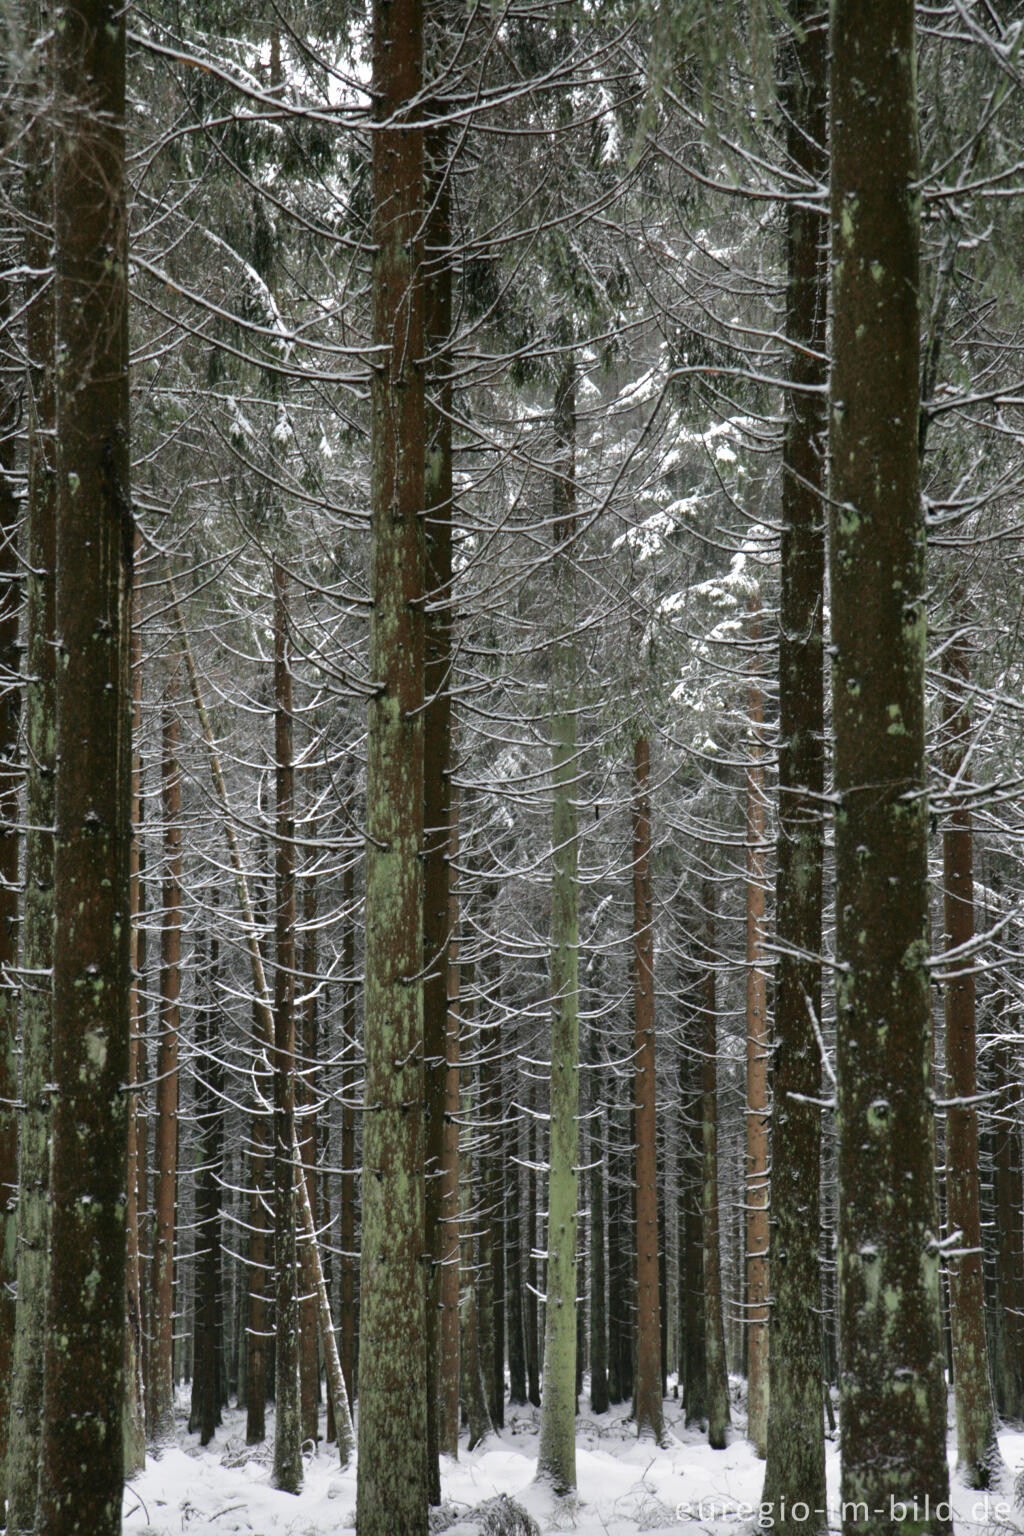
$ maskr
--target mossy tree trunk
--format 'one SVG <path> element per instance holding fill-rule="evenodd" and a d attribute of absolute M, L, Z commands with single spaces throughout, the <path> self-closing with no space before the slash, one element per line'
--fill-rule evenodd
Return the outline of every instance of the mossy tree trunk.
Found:
<path fill-rule="evenodd" d="M 55 865 L 53 1137 L 50 1183 L 51 1240 L 44 1371 L 45 1385 L 37 1536 L 113 1536 L 121 1531 L 126 1247 L 124 1196 L 130 1008 L 131 703 L 129 673 L 131 581 L 134 537 L 129 483 L 127 231 L 125 169 L 125 12 L 104 0 L 67 0 L 54 28 L 58 131 L 55 160 L 56 268 L 57 569 L 56 632 L 59 637 Z"/>
<path fill-rule="evenodd" d="M 423 79 L 423 21 L 421 0 L 376 0 L 373 9 L 373 321 L 371 538 L 372 542 L 370 673 L 374 689 L 368 717 L 365 1010 L 365 1073 L 357 1517 L 359 1536 L 426 1536 L 428 1507 L 424 1185 L 423 936 L 422 902 L 425 534 L 424 290 L 421 267 L 425 191 L 423 137 L 412 116 Z"/>
<path fill-rule="evenodd" d="M 821 1017 L 822 890 L 824 758 L 824 670 L 825 508 L 823 498 L 827 425 L 826 395 L 827 213 L 794 196 L 787 205 L 787 269 L 786 334 L 790 349 L 786 431 L 783 456 L 779 632 L 779 812 L 776 877 L 776 960 L 772 1060 L 771 1317 L 769 1331 L 769 1400 L 766 1473 L 762 1501 L 772 1504 L 778 1530 L 786 1536 L 811 1536 L 826 1526 L 825 1460 L 822 1403 L 820 1242 L 821 1052 L 816 1031 Z M 827 180 L 827 20 L 818 0 L 802 0 L 791 13 L 794 36 L 786 52 L 787 147 L 793 168 L 804 176 L 811 195 Z M 792 1509 L 802 1502 L 813 1513 L 810 1522 L 793 1520 Z"/>
<path fill-rule="evenodd" d="M 830 387 L 830 520 L 836 820 L 838 1167 L 838 1242 L 843 1528 L 851 1536 L 892 1530 L 891 1498 L 910 1500 L 900 1527 L 905 1536 L 950 1529 L 938 1509 L 948 1500 L 931 1089 L 927 836 L 924 739 L 925 545 L 918 462 L 920 315 L 919 219 L 913 0 L 834 0 L 831 30 L 833 368 Z"/>

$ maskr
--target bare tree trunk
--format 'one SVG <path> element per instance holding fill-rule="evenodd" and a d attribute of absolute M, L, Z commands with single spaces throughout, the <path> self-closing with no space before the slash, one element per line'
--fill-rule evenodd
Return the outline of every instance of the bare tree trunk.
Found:
<path fill-rule="evenodd" d="M 50 1181 L 51 1253 L 44 1366 L 45 1384 L 37 1536 L 114 1536 L 122 1529 L 125 1247 L 124 1202 L 130 1003 L 131 706 L 129 672 L 131 580 L 134 536 L 129 481 L 127 230 L 124 162 L 125 12 L 103 0 L 67 0 L 54 34 L 59 130 L 55 161 L 57 410 L 57 623 L 61 661 L 58 671 L 55 873 L 54 1068 L 53 1146 Z"/>

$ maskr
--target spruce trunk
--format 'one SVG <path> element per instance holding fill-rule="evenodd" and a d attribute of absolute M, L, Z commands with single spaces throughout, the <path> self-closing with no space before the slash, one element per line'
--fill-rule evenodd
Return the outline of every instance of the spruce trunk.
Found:
<path fill-rule="evenodd" d="M 425 537 L 424 295 L 420 248 L 425 210 L 423 136 L 412 117 L 424 74 L 421 0 L 376 0 L 373 9 L 373 329 L 375 352 L 372 382 L 372 599 L 370 673 L 375 691 L 368 711 L 365 1011 L 365 1086 L 357 1519 L 360 1536 L 426 1536 L 428 1504 L 424 1182 L 423 941 L 422 900 Z"/>
<path fill-rule="evenodd" d="M 834 0 L 831 30 L 833 368 L 830 385 L 830 553 L 834 667 L 838 1134 L 838 1258 L 843 1527 L 848 1536 L 891 1532 L 890 1499 L 907 1500 L 902 1536 L 949 1531 L 935 1186 L 931 1059 L 924 681 L 926 649 L 925 534 L 919 485 L 920 209 L 913 0 Z"/>
<path fill-rule="evenodd" d="M 537 1475 L 561 1495 L 575 1489 L 577 1164 L 578 1060 L 578 832 L 577 797 L 575 588 L 573 539 L 575 532 L 575 367 L 570 361 L 557 383 L 554 407 L 554 432 L 560 460 L 554 491 L 554 637 L 551 648 L 551 722 L 553 787 L 552 836 L 551 988 L 552 1010 L 547 1284 L 540 1434 Z"/>
<path fill-rule="evenodd" d="M 50 1182 L 50 1267 L 47 1299 L 38 1536 L 115 1536 L 121 1531 L 126 1247 L 124 1196 L 130 1008 L 131 707 L 129 669 L 133 526 L 129 477 L 127 230 L 125 168 L 125 12 L 104 0 L 68 0 L 54 32 L 58 125 L 55 161 L 57 416 L 57 589 L 55 633 L 59 636 L 55 866 L 53 1137 Z"/>
<path fill-rule="evenodd" d="M 820 1242 L 821 1052 L 817 1035 L 821 1014 L 824 721 L 823 617 L 825 578 L 825 513 L 823 497 L 827 424 L 826 383 L 827 220 L 824 212 L 795 197 L 787 205 L 787 262 L 786 335 L 791 348 L 783 457 L 779 635 L 779 813 L 776 885 L 776 974 L 772 1065 L 771 1316 L 769 1331 L 769 1399 L 766 1471 L 762 1502 L 771 1504 L 780 1536 L 810 1536 L 826 1527 L 826 1497 L 822 1398 Z M 794 165 L 815 188 L 827 179 L 827 30 L 818 0 L 801 0 L 792 14 L 794 38 L 787 51 L 788 152 Z M 793 1520 L 792 1509 L 801 1502 L 813 1513 L 810 1523 Z"/>

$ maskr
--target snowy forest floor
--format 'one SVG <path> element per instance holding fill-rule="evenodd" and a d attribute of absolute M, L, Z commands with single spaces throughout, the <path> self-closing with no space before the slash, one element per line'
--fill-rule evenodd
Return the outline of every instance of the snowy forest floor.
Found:
<path fill-rule="evenodd" d="M 598 1416 L 581 1413 L 577 1429 L 578 1500 L 560 1502 L 534 1483 L 539 1413 L 531 1408 L 509 1410 L 506 1428 L 468 1454 L 464 1440 L 458 1460 L 442 1458 L 443 1509 L 432 1518 L 432 1529 L 453 1536 L 476 1536 L 480 1524 L 466 1519 L 471 1509 L 503 1492 L 516 1499 L 532 1514 L 541 1532 L 572 1531 L 581 1536 L 630 1536 L 649 1531 L 735 1536 L 752 1530 L 765 1470 L 737 1427 L 726 1451 L 711 1451 L 701 1433 L 683 1428 L 680 1403 L 666 1399 L 666 1447 L 638 1441 L 624 1405 Z M 355 1528 L 355 1468 L 339 1469 L 335 1447 L 323 1444 L 306 1458 L 304 1490 L 297 1498 L 271 1486 L 272 1440 L 256 1447 L 244 1445 L 245 1412 L 229 1410 L 213 1442 L 204 1450 L 187 1430 L 187 1396 L 179 1404 L 177 1445 L 164 1448 L 126 1488 L 124 1510 L 125 1536 L 326 1536 Z M 965 1489 L 952 1478 L 952 1503 L 958 1536 L 1013 1536 L 1024 1531 L 1024 1512 L 1013 1506 L 1012 1486 L 1024 1468 L 1024 1431 L 1001 1432 L 1000 1444 L 1008 1476 L 1004 1491 L 987 1495 Z M 838 1530 L 838 1443 L 826 1442 L 830 1527 Z M 950 1440 L 951 1474 L 955 1460 L 955 1441 Z M 272 1436 L 272 1410 L 268 1408 L 268 1427 Z M 734 1402 L 734 1423 L 741 1418 Z"/>

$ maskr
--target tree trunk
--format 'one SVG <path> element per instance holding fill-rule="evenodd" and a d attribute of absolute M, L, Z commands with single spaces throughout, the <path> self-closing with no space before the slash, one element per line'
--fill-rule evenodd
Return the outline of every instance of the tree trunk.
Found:
<path fill-rule="evenodd" d="M 139 1179 L 141 1138 L 144 1147 L 145 1125 L 139 1112 L 138 1087 L 141 1081 L 144 1006 L 141 1001 L 139 956 L 142 893 L 141 864 L 142 809 L 139 752 L 132 751 L 131 795 L 133 832 L 130 857 L 131 938 L 130 945 L 131 971 L 128 1137 L 126 1161 L 126 1292 L 124 1446 L 125 1474 L 127 1480 L 145 1468 L 146 1445 L 144 1366 L 144 1324 L 141 1277 Z M 140 741 L 143 673 L 140 616 L 134 612 L 131 636 L 131 672 L 133 740 Z"/>
<path fill-rule="evenodd" d="M 452 454 L 450 360 L 448 351 L 452 322 L 452 286 L 449 248 L 451 236 L 447 130 L 440 127 L 429 132 L 426 145 L 429 181 L 425 281 L 426 328 L 429 348 L 435 359 L 427 395 L 426 422 L 429 445 L 425 485 L 427 584 L 431 597 L 426 615 L 424 683 L 428 701 L 424 716 L 424 877 L 423 926 L 424 948 L 424 1048 L 426 1087 L 426 1170 L 425 1199 L 427 1247 L 431 1257 L 427 1272 L 428 1482 L 431 1505 L 441 1504 L 438 1450 L 453 1450 L 441 1444 L 441 1369 L 443 1289 L 451 1245 L 444 1212 L 447 1057 L 449 906 L 450 883 L 449 840 L 452 823 L 451 759 L 452 745 L 451 666 L 452 662 Z"/>
<path fill-rule="evenodd" d="M 949 1531 L 944 1386 L 942 1373 L 931 1069 L 927 845 L 924 742 L 925 542 L 918 469 L 920 307 L 918 162 L 913 0 L 834 0 L 831 35 L 833 367 L 831 379 L 831 583 L 834 659 L 837 963 L 838 1181 L 843 1529 L 851 1536 L 891 1531 L 890 1498 L 910 1500 L 902 1536 Z"/>
<path fill-rule="evenodd" d="M 945 947 L 951 954 L 945 989 L 946 1056 L 949 1101 L 946 1118 L 946 1173 L 947 1229 L 950 1240 L 961 1234 L 948 1256 L 954 1394 L 957 1430 L 958 1476 L 969 1488 L 986 1489 L 998 1482 L 1003 1469 L 996 1434 L 986 1331 L 980 1200 L 974 959 L 956 954 L 974 940 L 973 836 L 970 809 L 962 802 L 951 809 L 943 833 Z M 961 775 L 970 743 L 971 725 L 967 699 L 968 661 L 964 639 L 954 636 L 946 656 L 951 691 L 944 712 L 946 774 L 955 782 Z"/>
<path fill-rule="evenodd" d="M 299 1386 L 299 1315 L 296 1255 L 296 1179 L 302 1179 L 301 1160 L 295 1157 L 295 979 L 296 957 L 295 835 L 292 686 L 288 643 L 287 576 L 276 560 L 273 567 L 276 800 L 276 855 L 273 1084 L 274 1088 L 275 1334 L 275 1406 L 274 1485 L 295 1495 L 301 1490 L 303 1470 L 301 1452 L 302 1431 Z"/>
<path fill-rule="evenodd" d="M 200 1061 L 195 1090 L 195 1118 L 199 1139 L 196 1187 L 195 1265 L 196 1301 L 191 1402 L 189 1431 L 199 1433 L 202 1446 L 209 1444 L 220 1422 L 219 1341 L 219 1302 L 221 1275 L 220 1232 L 220 1185 L 223 1150 L 223 1072 L 220 1060 L 220 1042 L 217 1028 L 219 948 L 217 938 L 210 936 L 208 958 L 208 996 L 196 1019 L 196 1046 Z"/>
<path fill-rule="evenodd" d="M 445 1046 L 446 1082 L 441 1198 L 443 1238 L 440 1292 L 439 1426 L 441 1451 L 457 1458 L 459 1438 L 460 1366 L 459 1300 L 460 1296 L 460 1191 L 459 1150 L 460 1044 L 460 981 L 458 927 L 458 901 L 454 871 L 458 850 L 458 804 L 452 807 L 449 870 L 449 937 L 446 960 L 447 1017 Z"/>
<path fill-rule="evenodd" d="M 425 1334 L 422 920 L 424 632 L 425 552 L 424 527 L 424 293 L 420 269 L 425 187 L 422 132 L 411 121 L 424 72 L 421 0 L 375 0 L 373 8 L 373 275 L 375 364 L 372 381 L 372 602 L 369 668 L 376 692 L 369 705 L 367 751 L 365 1068 L 359 1437 L 357 1515 L 360 1536 L 414 1536 L 427 1530 L 427 1402 Z"/>
<path fill-rule="evenodd" d="M 339 1193 L 340 1211 L 340 1358 L 349 1398 L 354 1401 L 357 1394 L 356 1368 L 357 1312 L 356 1289 L 357 1254 L 356 1247 L 356 1182 L 355 1113 L 357 1043 L 356 1039 L 355 872 L 354 857 L 350 857 L 343 874 L 343 896 L 345 915 L 342 938 L 344 971 L 342 1021 L 344 1035 L 341 1095 L 341 1169 Z"/>
<path fill-rule="evenodd" d="M 746 1307 L 748 1414 L 748 1436 L 759 1458 L 766 1455 L 768 1408 L 768 1295 L 768 1053 L 766 973 L 764 969 L 765 879 L 765 806 L 763 748 L 763 692 L 757 673 L 760 663 L 756 648 L 762 639 L 758 596 L 750 597 L 749 635 L 754 651 L 751 663 L 752 676 L 748 688 L 748 719 L 751 731 L 750 754 L 746 788 L 747 843 L 746 856 L 746 1045 L 747 1088 L 746 1123 Z"/>
<path fill-rule="evenodd" d="M 701 1039 L 698 1049 L 703 1049 L 703 1021 L 699 1015 L 688 1023 L 679 1065 L 680 1121 L 678 1148 L 679 1168 L 679 1279 L 683 1305 L 679 1308 L 684 1420 L 687 1426 L 704 1426 L 707 1420 L 707 1372 L 705 1306 L 703 1263 L 703 1095 L 702 1066 L 694 1040 L 695 1027 L 699 1027 Z"/>
<path fill-rule="evenodd" d="M 573 538 L 575 531 L 575 364 L 569 360 L 557 382 L 554 405 L 554 432 L 559 461 L 554 487 L 553 613 L 555 632 L 551 647 L 551 722 L 554 795 L 552 822 L 551 1003 L 552 1007 L 550 1135 L 547 1286 L 541 1415 L 537 1476 L 560 1494 L 575 1490 L 577 1162 L 578 1064 L 578 831 L 577 796 L 575 591 Z"/>
<path fill-rule="evenodd" d="M 1017 1104 L 1018 1073 L 1012 1067 L 1009 1044 L 1003 1038 L 995 1044 L 992 1054 L 995 1095 L 991 1111 L 993 1119 L 992 1146 L 995 1222 L 997 1304 L 1004 1336 L 1001 1401 L 996 1404 L 1003 1418 L 1019 1422 L 1024 1416 L 1024 1172 Z"/>
<path fill-rule="evenodd" d="M 636 1185 L 637 1343 L 635 1408 L 638 1437 L 652 1437 L 659 1445 L 664 1439 L 661 1362 L 658 1211 L 657 1190 L 654 946 L 651 859 L 650 746 L 648 736 L 639 733 L 634 742 L 631 815 L 632 827 L 634 1040 L 633 1045 L 633 1095 L 636 1141 Z"/>
<path fill-rule="evenodd" d="M 588 1031 L 592 1114 L 588 1121 L 588 1157 L 590 1188 L 590 1309 L 591 1411 L 604 1414 L 609 1406 L 607 1300 L 607 1267 L 605 1193 L 606 1149 L 606 1116 L 601 1101 L 604 1077 L 598 1070 L 597 1031 L 592 1023 Z"/>
<path fill-rule="evenodd" d="M 705 1354 L 709 1446 L 723 1450 L 727 1444 L 730 1421 L 726 1345 L 723 1321 L 720 1239 L 718 1154 L 717 1013 L 715 956 L 716 934 L 716 891 L 710 878 L 703 883 L 704 920 L 703 924 L 702 1029 L 702 1199 Z"/>
<path fill-rule="evenodd" d="M 157 1061 L 155 1223 L 152 1266 L 152 1348 L 147 1420 L 150 1438 L 155 1444 L 170 1442 L 174 1435 L 174 1269 L 177 1186 L 181 948 L 181 777 L 178 759 L 180 728 L 174 683 L 169 681 L 164 706 L 162 776 L 164 827 L 164 873 L 162 897 L 160 992 L 160 1030 Z"/>
<path fill-rule="evenodd" d="M 22 1104 L 19 1163 L 16 1333 L 13 1354 L 7 1472 L 8 1520 L 11 1532 L 31 1533 L 35 1522 L 42 1409 L 51 1106 L 47 1085 L 53 1081 L 52 1012 L 54 809 L 56 701 L 55 594 L 56 546 L 55 499 L 54 296 L 48 273 L 53 215 L 52 124 L 44 111 L 32 109 L 26 134 L 23 191 L 27 213 L 24 254 L 26 271 L 25 336 L 28 359 L 28 475 L 26 552 L 27 646 L 25 659 L 26 821 L 22 958 L 24 975 L 21 1000 L 22 1053 L 20 1095 Z M 38 104 L 43 82 L 33 82 L 33 98 Z"/>
<path fill-rule="evenodd" d="M 773 1301 L 769 1331 L 769 1402 L 764 1502 L 772 1504 L 780 1536 L 810 1536 L 826 1527 L 826 1488 L 821 1393 L 820 1166 L 821 1049 L 815 1032 L 821 1017 L 821 990 L 824 728 L 823 620 L 825 569 L 824 459 L 827 430 L 826 397 L 827 225 L 825 215 L 795 197 L 786 204 L 788 256 L 786 334 L 791 347 L 782 486 L 783 521 L 779 629 L 779 822 L 777 838 L 776 965 L 772 1094 L 771 1282 Z M 792 17 L 795 38 L 788 48 L 787 111 L 789 157 L 811 188 L 827 180 L 827 31 L 819 0 L 801 0 Z M 796 1522 L 791 1511 L 802 1502 L 814 1513 L 811 1522 Z"/>
<path fill-rule="evenodd" d="M 7 374 L 0 386 L 0 672 L 6 681 L 0 699 L 0 1510 L 6 1495 L 12 1360 L 14 1351 L 18 1168 L 18 998 L 15 978 L 18 960 L 18 846 L 20 769 L 18 764 L 20 692 L 13 682 L 20 672 L 19 625 L 21 567 L 18 555 L 18 499 L 14 482 L 16 434 L 20 409 L 20 380 Z M 5 270 L 0 276 L 0 330 L 8 335 L 15 294 L 10 272 L 15 263 L 10 236 L 6 236 L 0 256 Z"/>
<path fill-rule="evenodd" d="M 55 160 L 57 411 L 57 618 L 61 663 L 58 670 L 55 870 L 54 1031 L 54 1098 L 50 1201 L 51 1236 L 37 1536 L 112 1536 L 122 1528 L 125 1248 L 124 1204 L 130 992 L 131 721 L 129 635 L 133 532 L 129 483 L 126 197 L 124 167 L 125 16 L 103 0 L 68 0 L 54 33 L 59 133 Z"/>
<path fill-rule="evenodd" d="M 307 873 L 303 897 L 302 990 L 308 994 L 302 1008 L 302 1057 L 306 1065 L 300 1081 L 303 1110 L 301 1148 L 306 1191 L 315 1227 L 319 1221 L 318 1122 L 314 1066 L 319 1060 L 319 1021 L 315 979 L 317 968 L 316 882 L 311 873 Z M 303 1285 L 300 1320 L 300 1350 L 301 1439 L 316 1444 L 319 1439 L 320 1394 L 317 1301 L 312 1289 Z"/>

